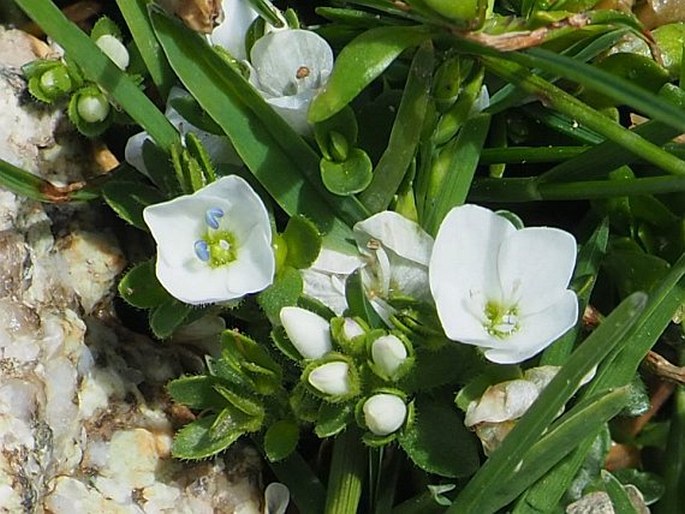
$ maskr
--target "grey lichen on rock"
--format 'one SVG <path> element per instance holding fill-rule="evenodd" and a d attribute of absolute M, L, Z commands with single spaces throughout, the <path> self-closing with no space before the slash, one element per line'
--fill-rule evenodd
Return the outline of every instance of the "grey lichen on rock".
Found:
<path fill-rule="evenodd" d="M 231 457 L 192 464 L 171 459 L 170 446 L 177 420 L 164 388 L 165 382 L 182 372 L 181 360 L 193 351 L 179 344 L 160 345 L 121 326 L 113 313 L 112 301 L 116 278 L 128 266 L 115 238 L 100 221 L 97 209 L 88 205 L 47 207 L 0 189 L 0 512 L 105 513 L 173 513 L 258 513 L 259 457 L 248 447 L 237 447 Z M 18 66 L 35 57 L 36 41 L 22 32 L 0 28 L 0 158 L 59 184 L 82 179 L 98 173 L 89 143 L 70 129 L 62 113 L 30 101 Z"/>

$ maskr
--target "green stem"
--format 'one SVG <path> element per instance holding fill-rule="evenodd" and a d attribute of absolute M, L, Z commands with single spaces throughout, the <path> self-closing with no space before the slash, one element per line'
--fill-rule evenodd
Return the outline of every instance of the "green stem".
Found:
<path fill-rule="evenodd" d="M 366 468 L 366 462 L 367 450 L 361 442 L 359 431 L 353 428 L 348 428 L 335 439 L 324 514 L 351 514 L 357 512 L 362 490 L 363 478 Z"/>
<path fill-rule="evenodd" d="M 472 188 L 469 194 L 469 201 L 476 202 L 522 202 L 571 200 L 608 198 L 620 196 L 641 196 L 653 194 L 661 194 L 685 191 L 685 181 L 682 177 L 664 176 L 648 177 L 625 180 L 607 180 L 585 181 L 562 183 L 549 183 L 541 182 L 534 178 L 514 178 L 502 179 L 482 178 L 474 181 Z"/>
<path fill-rule="evenodd" d="M 685 162 L 666 152 L 658 146 L 651 143 L 595 110 L 589 107 L 581 101 L 545 80 L 534 75 L 527 69 L 515 63 L 500 58 L 485 56 L 480 57 L 490 71 L 504 79 L 515 84 L 524 91 L 537 97 L 545 105 L 567 115 L 579 123 L 613 141 L 625 149 L 664 170 L 671 174 L 681 176 L 685 175 Z"/>
<path fill-rule="evenodd" d="M 504 163 L 509 164 L 518 164 L 541 163 L 563 161 L 575 157 L 590 148 L 586 146 L 559 146 L 557 147 L 512 147 L 486 148 L 481 151 L 479 165 L 485 165 L 500 164 Z"/>

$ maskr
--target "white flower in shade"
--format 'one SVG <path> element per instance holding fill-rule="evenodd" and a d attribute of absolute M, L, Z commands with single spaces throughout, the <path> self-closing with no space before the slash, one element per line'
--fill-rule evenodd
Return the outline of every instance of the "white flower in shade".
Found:
<path fill-rule="evenodd" d="M 330 326 L 329 322 L 320 316 L 312 312 L 302 308 L 296 307 L 285 307 L 280 310 L 279 316 L 282 324 L 290 341 L 302 356 L 307 359 L 314 359 L 322 357 L 332 349 L 332 343 L 330 333 Z"/>
<path fill-rule="evenodd" d="M 403 342 L 396 335 L 387 335 L 380 337 L 373 342 L 371 348 L 372 359 L 374 363 L 387 377 L 393 377 L 402 364 L 407 360 L 407 350 Z"/>
<path fill-rule="evenodd" d="M 275 269 L 275 259 L 271 244 L 272 235 L 270 222 L 266 208 L 259 197 L 245 180 L 237 176 L 226 176 L 212 183 L 191 195 L 182 196 L 167 202 L 146 207 L 142 215 L 157 244 L 157 254 L 156 275 L 163 287 L 178 300 L 191 304 L 201 304 L 226 301 L 240 298 L 247 294 L 263 290 L 272 283 Z"/>
<path fill-rule="evenodd" d="M 226 137 L 210 133 L 200 129 L 184 119 L 181 115 L 171 104 L 176 100 L 182 100 L 191 96 L 188 92 L 178 87 L 172 87 L 168 99 L 165 115 L 172 125 L 177 128 L 182 136 L 190 132 L 194 133 L 207 151 L 212 160 L 213 164 L 218 165 L 222 164 L 239 165 L 241 162 L 235 150 Z M 143 157 L 143 146 L 146 141 L 153 142 L 147 132 L 141 132 L 128 139 L 125 149 L 125 160 L 131 165 L 148 176 Z"/>
<path fill-rule="evenodd" d="M 265 488 L 264 495 L 264 514 L 285 514 L 287 508 L 290 500 L 290 492 L 287 486 L 278 482 L 272 482 Z"/>
<path fill-rule="evenodd" d="M 305 294 L 319 300 L 340 315 L 347 307 L 345 296 L 345 280 L 355 269 L 362 267 L 362 280 L 366 294 L 373 308 L 386 323 L 390 325 L 390 317 L 395 311 L 387 302 L 394 295 L 410 296 L 420 301 L 431 301 L 430 291 L 428 287 L 428 267 L 433 244 L 432 238 L 417 224 L 392 211 L 385 211 L 374 215 L 354 226 L 354 233 L 359 253 L 354 255 L 324 249 L 311 268 L 302 272 Z"/>
<path fill-rule="evenodd" d="M 343 361 L 333 361 L 321 365 L 312 370 L 309 374 L 308 379 L 309 384 L 317 390 L 325 394 L 332 396 L 342 396 L 348 394 L 351 390 L 351 386 L 349 373 L 350 371 L 348 363 Z"/>
<path fill-rule="evenodd" d="M 246 0 L 223 0 L 222 7 L 224 14 L 224 19 L 212 32 L 210 37 L 212 44 L 220 46 L 227 50 L 236 60 L 243 60 L 247 58 L 245 40 L 250 26 L 259 14 L 252 7 L 250 2 Z"/>
<path fill-rule="evenodd" d="M 364 402 L 362 409 L 364 414 L 364 422 L 372 433 L 379 436 L 386 436 L 398 430 L 404 424 L 407 413 L 407 408 L 405 402 L 399 397 L 395 395 L 386 393 L 380 393 L 374 395 Z"/>
<path fill-rule="evenodd" d="M 439 228 L 430 262 L 430 287 L 444 331 L 450 339 L 484 348 L 486 358 L 499 364 L 518 363 L 540 352 L 574 325 L 578 317 L 578 303 L 575 293 L 567 288 L 575 265 L 576 243 L 572 235 L 560 229 L 541 227 L 517 229 L 511 222 L 489 210 L 475 205 L 464 205 L 450 210 Z"/>
<path fill-rule="evenodd" d="M 327 42 L 314 32 L 297 29 L 273 31 L 260 38 L 253 46 L 250 53 L 251 72 L 250 81 L 264 98 L 285 121 L 299 134 L 309 133 L 310 127 L 307 121 L 307 115 L 310 103 L 321 87 L 325 85 L 333 67 L 333 53 Z"/>

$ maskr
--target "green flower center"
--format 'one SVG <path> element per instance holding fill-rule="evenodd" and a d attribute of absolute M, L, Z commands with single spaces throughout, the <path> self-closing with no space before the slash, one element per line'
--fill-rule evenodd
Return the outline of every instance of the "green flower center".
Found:
<path fill-rule="evenodd" d="M 483 325 L 487 332 L 492 336 L 502 339 L 509 337 L 514 333 L 519 330 L 520 326 L 517 306 L 506 306 L 502 305 L 497 302 L 490 301 L 486 304 L 484 313 L 486 320 Z"/>
<path fill-rule="evenodd" d="M 220 220 L 224 215 L 223 210 L 214 207 L 207 210 L 205 216 L 205 223 L 209 227 L 204 236 L 193 244 L 196 256 L 202 261 L 207 263 L 210 267 L 215 268 L 227 265 L 236 260 L 237 256 L 237 250 L 236 239 L 233 233 L 227 230 L 221 228 Z"/>

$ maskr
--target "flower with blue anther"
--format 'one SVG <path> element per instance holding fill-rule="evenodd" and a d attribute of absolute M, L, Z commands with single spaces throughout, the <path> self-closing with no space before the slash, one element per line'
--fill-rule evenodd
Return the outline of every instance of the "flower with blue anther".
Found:
<path fill-rule="evenodd" d="M 190 195 L 181 196 L 170 201 L 150 206 L 144 210 L 143 216 L 157 245 L 156 275 L 163 287 L 173 296 L 183 302 L 194 305 L 220 302 L 238 299 L 248 294 L 260 291 L 272 284 L 275 268 L 275 257 L 271 246 L 272 236 L 271 226 L 267 211 L 260 198 L 245 180 L 237 176 L 226 176 Z"/>

